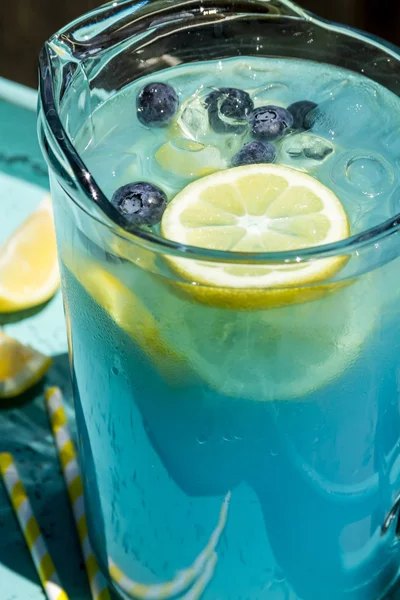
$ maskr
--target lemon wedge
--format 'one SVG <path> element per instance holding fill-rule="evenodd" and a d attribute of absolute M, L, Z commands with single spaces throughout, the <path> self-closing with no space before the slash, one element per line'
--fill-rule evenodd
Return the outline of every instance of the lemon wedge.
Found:
<path fill-rule="evenodd" d="M 59 285 L 59 272 L 58 268 L 56 244 L 51 205 L 51 200 L 48 195 L 41 203 L 35 212 L 26 219 L 22 224 L 11 236 L 0 249 L 0 313 L 7 313 L 25 309 L 40 305 L 49 299 L 55 292 Z"/>
<path fill-rule="evenodd" d="M 275 165 L 252 165 L 234 168 L 210 175 L 190 184 L 171 201 L 163 216 L 161 230 L 164 237 L 179 243 L 209 249 L 244 253 L 293 251 L 339 241 L 349 236 L 349 224 L 345 210 L 334 193 L 315 179 L 297 170 Z M 170 261 L 186 279 L 209 286 L 232 289 L 245 288 L 249 289 L 260 288 L 268 289 L 286 286 L 294 287 L 327 279 L 343 265 L 344 257 L 336 257 L 315 261 L 286 264 L 231 264 L 209 263 L 172 257 Z"/>
<path fill-rule="evenodd" d="M 23 345 L 0 331 L 0 398 L 11 398 L 19 395 L 31 387 L 43 377 L 53 362 L 50 358 L 45 356 L 31 348 Z"/>

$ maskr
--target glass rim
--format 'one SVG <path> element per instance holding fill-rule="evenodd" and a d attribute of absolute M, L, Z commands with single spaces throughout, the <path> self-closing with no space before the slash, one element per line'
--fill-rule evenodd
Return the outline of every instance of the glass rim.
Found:
<path fill-rule="evenodd" d="M 49 162 L 47 135 L 50 134 L 65 158 L 87 200 L 92 206 L 96 206 L 97 214 L 93 214 L 89 209 L 62 186 L 73 203 L 88 216 L 115 235 L 130 243 L 143 246 L 156 252 L 209 262 L 258 264 L 273 263 L 295 263 L 353 254 L 373 244 L 377 245 L 384 239 L 400 231 L 400 212 L 381 223 L 337 242 L 295 250 L 275 252 L 239 252 L 208 249 L 176 242 L 146 230 L 137 227 L 128 231 L 124 228 L 124 219 L 112 205 L 85 165 L 66 132 L 59 116 L 52 83 L 52 65 L 47 41 L 39 54 L 39 115 L 40 139 L 43 151 L 49 164 L 56 172 L 59 178 L 65 181 L 66 172 L 59 159 Z M 400 52 L 391 45 L 386 46 L 384 41 L 366 36 L 362 32 L 337 25 L 332 25 L 322 19 L 311 17 L 302 9 L 289 0 L 279 0 L 283 4 L 297 11 L 297 17 L 306 15 L 322 27 L 335 29 L 351 37 L 355 37 L 366 43 L 377 47 L 400 62 Z M 79 21 L 91 14 L 87 14 L 73 23 L 75 27 Z M 99 10 L 94 11 L 98 17 Z M 61 31 L 67 31 L 68 26 Z M 103 8 L 111 6 L 107 4 Z"/>

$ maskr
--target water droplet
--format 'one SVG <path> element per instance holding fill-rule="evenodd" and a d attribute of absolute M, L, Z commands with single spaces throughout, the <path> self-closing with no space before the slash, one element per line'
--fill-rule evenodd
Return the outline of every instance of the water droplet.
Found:
<path fill-rule="evenodd" d="M 282 583 L 285 581 L 285 577 L 282 571 L 278 570 L 276 570 L 273 578 L 274 582 L 278 583 Z"/>
<path fill-rule="evenodd" d="M 113 366 L 112 368 L 112 372 L 114 375 L 118 375 L 119 373 L 119 371 L 117 367 Z"/>
<path fill-rule="evenodd" d="M 196 440 L 200 445 L 205 445 L 208 440 L 207 436 L 203 435 L 199 435 Z"/>

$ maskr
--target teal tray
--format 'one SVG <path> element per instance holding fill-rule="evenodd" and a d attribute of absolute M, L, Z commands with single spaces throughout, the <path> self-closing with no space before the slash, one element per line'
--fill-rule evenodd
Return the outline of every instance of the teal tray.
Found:
<path fill-rule="evenodd" d="M 0 452 L 9 451 L 14 454 L 34 509 L 63 584 L 71 600 L 89 600 L 90 596 L 80 550 L 76 538 L 70 509 L 44 405 L 44 386 L 55 385 L 60 386 L 65 395 L 72 428 L 74 428 L 67 354 L 67 346 L 61 297 L 58 293 L 55 298 L 39 311 L 15 320 L 0 315 L 0 324 L 8 334 L 54 358 L 54 363 L 45 381 L 29 393 L 7 406 L 0 400 Z M 40 201 L 48 189 L 47 171 L 36 137 L 36 92 L 0 78 L 0 244 Z M 44 594 L 3 487 L 0 482 L 0 600 L 43 600 Z"/>

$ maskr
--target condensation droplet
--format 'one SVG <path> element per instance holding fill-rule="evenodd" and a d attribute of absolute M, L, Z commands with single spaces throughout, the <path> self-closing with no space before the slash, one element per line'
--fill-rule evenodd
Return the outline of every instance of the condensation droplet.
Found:
<path fill-rule="evenodd" d="M 278 570 L 276 570 L 274 574 L 274 579 L 273 577 L 274 582 L 278 583 L 282 583 L 285 581 L 285 577 L 282 571 Z"/>
<path fill-rule="evenodd" d="M 207 436 L 203 435 L 199 435 L 196 440 L 200 445 L 205 445 L 208 440 Z"/>

